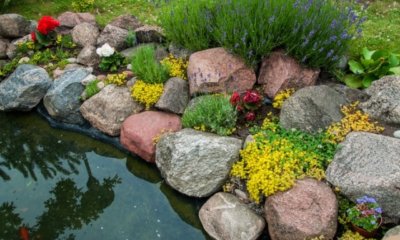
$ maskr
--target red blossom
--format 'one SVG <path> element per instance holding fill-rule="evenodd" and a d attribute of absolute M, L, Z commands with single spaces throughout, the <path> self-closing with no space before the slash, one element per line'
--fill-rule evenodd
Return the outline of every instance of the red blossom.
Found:
<path fill-rule="evenodd" d="M 248 104 L 256 104 L 260 103 L 261 99 L 261 97 L 257 91 L 253 90 L 247 90 L 244 97 L 243 96 L 243 101 Z"/>
<path fill-rule="evenodd" d="M 31 32 L 30 35 L 33 42 L 37 41 L 36 40 L 36 36 L 35 32 Z"/>
<path fill-rule="evenodd" d="M 238 92 L 233 92 L 233 93 L 230 99 L 230 103 L 234 106 L 236 106 L 240 101 L 240 96 Z"/>
<path fill-rule="evenodd" d="M 41 34 L 46 35 L 60 25 L 59 21 L 49 16 L 44 16 L 39 20 L 37 29 Z"/>
<path fill-rule="evenodd" d="M 239 112 L 243 111 L 243 107 L 241 105 L 237 105 L 236 108 L 237 111 Z"/>
<path fill-rule="evenodd" d="M 254 112 L 247 112 L 245 116 L 245 120 L 248 121 L 254 121 L 256 116 Z"/>

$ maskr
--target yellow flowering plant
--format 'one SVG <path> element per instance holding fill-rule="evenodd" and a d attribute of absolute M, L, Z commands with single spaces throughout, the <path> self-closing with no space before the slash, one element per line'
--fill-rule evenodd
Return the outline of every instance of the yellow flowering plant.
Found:
<path fill-rule="evenodd" d="M 286 89 L 281 91 L 274 97 L 273 101 L 272 106 L 277 109 L 281 109 L 285 100 L 287 100 L 290 96 L 294 94 L 295 90 L 296 89 L 291 88 L 290 89 Z"/>
<path fill-rule="evenodd" d="M 114 84 L 118 86 L 121 86 L 126 84 L 127 80 L 127 74 L 125 73 L 121 73 L 119 74 L 108 74 L 105 81 L 108 84 Z"/>
<path fill-rule="evenodd" d="M 137 80 L 131 89 L 131 96 L 137 101 L 145 105 L 146 109 L 148 109 L 152 106 L 158 101 L 161 96 L 163 92 L 163 84 L 161 83 L 147 83 L 141 80 Z"/>
<path fill-rule="evenodd" d="M 169 75 L 172 77 L 178 77 L 182 79 L 187 80 L 187 72 L 188 62 L 181 58 L 176 58 L 173 54 L 169 54 L 169 56 L 163 59 L 160 63 L 167 66 L 169 70 Z"/>

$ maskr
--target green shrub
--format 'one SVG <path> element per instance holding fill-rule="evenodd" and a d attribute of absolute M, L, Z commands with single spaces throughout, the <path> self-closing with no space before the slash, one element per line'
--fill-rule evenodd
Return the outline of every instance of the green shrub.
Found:
<path fill-rule="evenodd" d="M 88 100 L 90 98 L 99 92 L 100 92 L 100 90 L 97 85 L 99 82 L 99 80 L 95 79 L 97 80 L 92 81 L 88 84 L 86 85 L 85 90 L 85 92 Z"/>
<path fill-rule="evenodd" d="M 169 76 L 169 71 L 168 66 L 160 64 L 155 57 L 155 50 L 153 46 L 144 46 L 139 48 L 133 57 L 132 62 L 132 70 L 135 74 L 139 80 L 141 80 L 146 83 L 152 84 L 153 83 L 163 83 L 168 80 Z"/>
<path fill-rule="evenodd" d="M 107 71 L 113 72 L 117 72 L 119 68 L 121 68 L 124 64 L 125 66 L 126 61 L 125 57 L 120 53 L 118 52 L 114 52 L 111 56 L 105 57 L 101 57 L 99 65 L 99 69 L 105 72 L 109 72 Z"/>
<path fill-rule="evenodd" d="M 185 128 L 193 128 L 197 130 L 206 131 L 212 132 L 221 135 L 230 135 L 235 131 L 235 127 L 237 118 L 237 114 L 234 108 L 229 101 L 229 97 L 222 95 L 207 95 L 205 96 L 199 97 L 198 101 L 192 107 L 188 107 L 185 111 L 182 118 L 182 123 Z"/>
<path fill-rule="evenodd" d="M 260 62 L 262 58 L 276 48 L 284 48 L 288 54 L 296 58 L 303 63 L 312 67 L 331 67 L 337 63 L 347 50 L 349 41 L 356 33 L 360 33 L 360 25 L 362 21 L 348 5 L 349 0 L 340 3 L 329 0 L 225 0 L 218 1 L 206 0 L 193 1 L 189 0 L 177 0 L 163 8 L 162 23 L 168 38 L 174 42 L 194 51 L 216 46 L 222 46 L 239 55 L 249 64 L 254 65 Z"/>

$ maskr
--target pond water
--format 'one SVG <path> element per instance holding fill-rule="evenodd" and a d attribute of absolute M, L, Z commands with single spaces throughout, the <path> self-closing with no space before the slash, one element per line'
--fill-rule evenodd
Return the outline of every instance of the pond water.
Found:
<path fill-rule="evenodd" d="M 52 240 L 59 239 L 208 239 L 198 218 L 198 211 L 204 201 L 183 196 L 166 185 L 155 166 L 145 163 L 142 159 L 135 158 L 108 145 L 94 140 L 80 134 L 53 129 L 40 117 L 35 113 L 0 113 L 0 240 L 20 239 L 21 229 L 27 230 L 30 239 Z"/>

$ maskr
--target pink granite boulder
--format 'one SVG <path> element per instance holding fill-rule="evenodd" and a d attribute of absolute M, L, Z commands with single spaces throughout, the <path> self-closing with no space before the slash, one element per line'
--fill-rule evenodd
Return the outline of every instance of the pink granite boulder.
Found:
<path fill-rule="evenodd" d="M 156 142 L 161 135 L 165 133 L 179 131 L 182 127 L 180 117 L 177 115 L 169 113 L 152 111 L 147 111 L 137 114 L 135 114 L 127 118 L 122 125 L 120 140 L 122 145 L 130 151 L 147 161 L 153 163 L 155 162 Z"/>
<path fill-rule="evenodd" d="M 256 82 L 256 76 L 254 70 L 247 66 L 244 61 L 228 52 L 223 48 L 215 48 L 197 52 L 192 54 L 189 59 L 189 63 L 187 71 L 190 87 L 190 94 L 194 95 L 198 93 L 215 93 L 226 92 L 230 93 L 234 91 L 244 92 L 245 91 L 252 88 Z"/>
<path fill-rule="evenodd" d="M 319 75 L 320 71 L 319 69 L 313 69 L 305 68 L 298 63 L 293 57 L 287 56 L 283 51 L 277 51 L 272 53 L 266 58 L 262 62 L 258 79 L 259 84 L 263 85 L 264 92 L 268 97 L 273 98 L 279 91 L 284 90 L 290 88 L 299 89 L 304 87 L 309 86 L 315 85 Z"/>
<path fill-rule="evenodd" d="M 312 179 L 307 178 L 302 180 L 297 181 L 293 188 L 287 191 L 277 193 L 267 198 L 265 205 L 265 213 L 268 224 L 269 233 L 272 240 L 299 240 L 310 239 L 323 236 L 326 239 L 333 239 L 335 235 L 337 227 L 338 203 L 335 195 L 329 186 L 322 182 Z"/>

